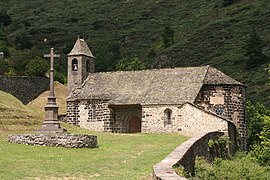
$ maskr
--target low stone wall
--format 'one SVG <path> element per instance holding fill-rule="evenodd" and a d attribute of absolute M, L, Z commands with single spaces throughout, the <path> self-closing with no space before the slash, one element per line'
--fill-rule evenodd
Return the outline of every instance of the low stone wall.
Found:
<path fill-rule="evenodd" d="M 177 175 L 173 168 L 173 166 L 178 164 L 184 167 L 186 171 L 188 171 L 191 175 L 194 171 L 195 160 L 196 156 L 202 156 L 206 158 L 207 160 L 211 161 L 213 157 L 212 157 L 208 151 L 208 143 L 209 139 L 216 140 L 217 138 L 225 134 L 222 132 L 210 132 L 208 133 L 203 133 L 193 137 L 179 146 L 170 154 L 158 164 L 154 165 L 153 170 L 153 178 L 157 180 L 164 180 L 168 179 L 172 180 L 185 179 L 184 177 L 179 177 L 181 176 Z"/>
<path fill-rule="evenodd" d="M 46 134 L 33 134 L 13 135 L 8 135 L 6 139 L 7 142 L 22 144 L 31 145 L 52 146 L 60 147 L 73 148 L 96 148 L 97 146 L 97 136 L 91 135 L 83 135 L 79 134 L 77 135 L 73 134 L 55 133 L 50 133 Z"/>
<path fill-rule="evenodd" d="M 14 77 L 4 76 L 0 76 L 0 90 L 11 94 L 17 98 L 24 104 L 26 104 L 33 100 L 40 95 L 40 94 L 49 89 L 49 78 L 43 77 Z"/>

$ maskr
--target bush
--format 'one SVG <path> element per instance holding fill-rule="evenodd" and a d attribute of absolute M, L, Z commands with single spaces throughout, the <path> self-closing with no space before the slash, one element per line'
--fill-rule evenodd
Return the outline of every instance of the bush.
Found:
<path fill-rule="evenodd" d="M 249 69 L 256 67 L 259 65 L 266 63 L 269 59 L 264 53 L 264 48 L 267 47 L 267 44 L 261 36 L 254 30 L 252 30 L 247 39 L 246 42 L 245 48 L 246 52 L 245 54 L 246 58 L 246 67 Z"/>
<path fill-rule="evenodd" d="M 246 106 L 247 118 L 248 123 L 247 124 L 247 141 L 248 149 L 252 149 L 250 148 L 255 144 L 261 143 L 260 142 L 260 138 L 259 136 L 264 126 L 264 117 L 266 116 L 270 116 L 270 112 L 269 111 L 264 105 L 257 102 L 258 103 L 255 103 L 247 102 Z"/>
<path fill-rule="evenodd" d="M 145 65 L 138 57 L 134 57 L 130 59 L 128 59 L 124 58 L 118 62 L 117 66 L 116 64 L 116 69 L 119 71 L 128 71 L 137 70 L 141 70 L 145 69 Z"/>
<path fill-rule="evenodd" d="M 30 60 L 29 62 L 26 66 L 25 74 L 29 76 L 37 76 L 41 77 L 46 75 L 45 74 L 49 69 L 49 65 L 47 61 L 38 57 L 35 58 Z"/>
<path fill-rule="evenodd" d="M 171 30 L 173 29 L 169 26 L 165 26 L 163 32 L 162 37 L 163 43 L 163 47 L 167 48 L 167 47 L 171 46 L 174 42 L 174 30 Z"/>
<path fill-rule="evenodd" d="M 217 140 L 211 140 L 211 138 L 208 142 L 208 148 L 210 153 L 213 158 L 217 157 L 224 158 L 224 159 L 228 158 L 228 151 L 227 146 L 229 141 L 228 137 L 224 136 L 219 137 Z"/>
<path fill-rule="evenodd" d="M 224 7 L 226 7 L 236 2 L 236 0 L 223 0 L 222 5 Z"/>
<path fill-rule="evenodd" d="M 215 159 L 212 165 L 206 162 L 206 160 L 200 157 L 196 159 L 195 168 L 195 177 L 191 178 L 193 179 L 204 179 L 208 180 L 221 179 L 232 179 L 230 180 L 239 179 L 267 179 L 270 175 L 269 167 L 264 167 L 259 165 L 258 163 L 254 162 L 250 156 L 243 153 L 238 153 L 233 159 L 229 160 L 223 160 L 219 158 Z"/>
<path fill-rule="evenodd" d="M 7 76 L 16 76 L 16 70 L 14 68 L 10 67 L 9 67 L 7 71 L 8 72 L 3 73 Z"/>
<path fill-rule="evenodd" d="M 11 24 L 12 22 L 12 20 L 8 14 L 0 12 L 0 26 L 1 24 L 5 26 L 6 26 Z"/>
<path fill-rule="evenodd" d="M 261 132 L 260 131 L 259 136 L 260 142 L 254 145 L 253 147 L 253 151 L 251 151 L 251 155 L 256 158 L 257 161 L 263 165 L 270 166 L 270 116 L 265 116 L 263 117 L 264 123 L 264 125 Z"/>

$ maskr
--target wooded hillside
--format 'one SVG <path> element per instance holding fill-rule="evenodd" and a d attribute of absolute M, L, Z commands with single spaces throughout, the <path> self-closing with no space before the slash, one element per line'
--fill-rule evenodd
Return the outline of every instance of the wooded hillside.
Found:
<path fill-rule="evenodd" d="M 93 53 L 96 57 L 96 70 L 101 71 L 109 71 L 116 70 L 117 65 L 120 60 L 132 61 L 136 57 L 148 68 L 172 67 L 181 66 L 197 66 L 209 64 L 217 68 L 236 79 L 248 85 L 248 99 L 261 102 L 269 106 L 269 99 L 270 91 L 268 87 L 268 76 L 267 71 L 270 53 L 270 5 L 269 0 L 168 0 L 100 0 L 82 1 L 60 0 L 56 1 L 48 0 L 30 0 L 22 2 L 18 0 L 1 0 L 0 5 L 0 20 L 4 26 L 0 32 L 0 52 L 4 46 L 11 57 L 15 47 L 19 52 L 25 49 L 38 49 L 41 53 L 48 53 L 50 47 L 54 47 L 58 53 L 62 53 L 62 59 L 58 60 L 57 69 L 63 75 L 66 68 L 66 55 L 71 49 L 78 35 L 86 39 Z"/>

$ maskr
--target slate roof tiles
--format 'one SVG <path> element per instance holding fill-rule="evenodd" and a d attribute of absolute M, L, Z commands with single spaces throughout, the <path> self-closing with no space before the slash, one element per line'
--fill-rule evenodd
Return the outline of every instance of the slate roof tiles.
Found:
<path fill-rule="evenodd" d="M 126 105 L 139 104 L 143 105 L 164 104 L 184 104 L 185 102 L 189 102 L 193 103 L 199 92 L 203 84 L 225 84 L 244 85 L 240 83 L 214 68 L 209 66 L 202 66 L 200 67 L 186 67 L 166 69 L 154 69 L 138 71 L 124 71 L 100 73 L 90 73 L 83 85 L 81 89 L 74 92 L 69 96 L 68 100 L 83 99 L 107 99 L 111 105 Z"/>

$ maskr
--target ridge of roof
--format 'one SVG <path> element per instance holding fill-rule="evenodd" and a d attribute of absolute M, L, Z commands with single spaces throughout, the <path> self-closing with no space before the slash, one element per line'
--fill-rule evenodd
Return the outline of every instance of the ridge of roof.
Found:
<path fill-rule="evenodd" d="M 78 36 L 78 38 L 70 53 L 69 52 L 68 56 L 75 55 L 84 55 L 90 57 L 95 58 L 92 53 L 85 40 L 84 39 L 80 39 Z"/>
<path fill-rule="evenodd" d="M 88 73 L 91 74 L 106 74 L 121 73 L 136 73 L 141 72 L 156 71 L 168 71 L 172 70 L 187 69 L 202 68 L 206 68 L 210 66 L 208 65 L 204 66 L 200 66 L 188 67 L 178 67 L 168 68 L 152 69 L 137 70 L 127 71 L 112 71 L 104 72 L 100 72 Z"/>
<path fill-rule="evenodd" d="M 203 83 L 206 85 L 229 85 L 227 84 L 236 85 L 247 86 L 243 84 L 232 78 L 224 73 L 213 67 L 212 66 L 208 66 L 207 73 L 206 71 L 205 77 Z"/>

